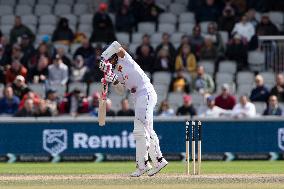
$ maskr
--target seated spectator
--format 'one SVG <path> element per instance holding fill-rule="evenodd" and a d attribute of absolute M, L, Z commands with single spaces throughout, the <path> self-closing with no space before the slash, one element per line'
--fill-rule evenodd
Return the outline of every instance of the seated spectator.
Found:
<path fill-rule="evenodd" d="M 217 59 L 218 53 L 217 48 L 214 46 L 213 41 L 211 37 L 207 35 L 206 37 L 205 35 L 204 43 L 200 50 L 200 57 L 199 55 L 200 60 L 213 60 L 213 61 Z"/>
<path fill-rule="evenodd" d="M 153 55 L 154 53 L 154 48 L 151 46 L 150 41 L 150 36 L 147 34 L 145 34 L 142 38 L 142 43 L 137 47 L 136 52 L 136 56 L 138 57 L 142 55 L 142 47 L 146 45 L 147 46 L 148 46 L 150 50 L 150 54 Z"/>
<path fill-rule="evenodd" d="M 18 110 L 14 116 L 17 117 L 34 117 L 35 115 L 35 111 L 34 104 L 32 99 L 27 99 L 25 102 L 25 103 L 23 108 Z"/>
<path fill-rule="evenodd" d="M 213 118 L 218 118 L 224 116 L 227 112 L 227 111 L 215 105 L 215 101 L 213 96 L 209 96 L 209 98 L 208 96 L 206 100 L 207 102 L 207 108 L 204 112 L 199 115 L 200 117 Z"/>
<path fill-rule="evenodd" d="M 264 80 L 262 76 L 261 75 L 257 75 L 255 78 L 256 87 L 251 91 L 250 100 L 254 102 L 254 101 L 263 102 L 267 102 L 268 98 L 270 94 L 269 90 L 268 89 L 264 84 Z"/>
<path fill-rule="evenodd" d="M 20 42 L 21 50 L 23 54 L 21 58 L 21 62 L 26 68 L 28 65 L 28 63 L 29 61 L 35 53 L 35 47 L 34 49 L 31 39 L 30 41 L 30 37 L 26 34 L 25 34 L 20 38 L 21 40 L 21 44 Z"/>
<path fill-rule="evenodd" d="M 25 79 L 27 76 L 27 69 L 21 64 L 19 60 L 14 60 L 12 63 L 11 67 L 6 71 L 5 78 L 6 84 L 9 84 L 13 82 L 18 75 L 22 75 Z"/>
<path fill-rule="evenodd" d="M 83 57 L 81 55 L 77 55 L 70 69 L 70 76 L 69 78 L 71 82 L 87 82 L 87 76 L 89 71 L 87 67 L 88 66 L 85 66 Z"/>
<path fill-rule="evenodd" d="M 263 115 L 268 116 L 268 115 L 271 116 L 282 116 L 282 110 L 279 106 L 277 97 L 275 95 L 271 95 L 269 98 L 268 104 L 266 109 L 264 110 Z"/>
<path fill-rule="evenodd" d="M 232 117 L 235 118 L 249 118 L 254 117 L 256 116 L 256 112 L 255 105 L 252 103 L 248 101 L 248 97 L 246 95 L 242 95 L 239 100 L 240 100 L 234 107 L 232 111 Z"/>
<path fill-rule="evenodd" d="M 24 62 L 22 58 L 23 58 L 23 53 L 20 45 L 16 43 L 13 45 L 12 46 L 11 50 L 9 49 L 7 53 L 7 64 L 10 64 L 6 66 L 8 67 L 14 60 L 18 60 L 22 65 L 23 63 Z"/>
<path fill-rule="evenodd" d="M 80 114 L 84 113 L 88 113 L 89 107 L 88 101 L 87 100 L 84 95 L 81 91 L 80 89 L 75 88 L 71 93 L 67 94 L 63 101 L 60 105 L 60 112 L 63 113 L 68 113 L 72 116 L 77 116 Z"/>
<path fill-rule="evenodd" d="M 198 66 L 197 69 L 197 76 L 194 78 L 193 83 L 192 85 L 194 90 L 202 94 L 206 93 L 210 93 L 212 94 L 214 90 L 215 86 L 214 82 L 211 76 L 206 73 L 203 66 Z"/>
<path fill-rule="evenodd" d="M 279 102 L 284 102 L 284 78 L 283 74 L 277 74 L 276 79 L 276 85 L 271 89 L 270 94 L 271 95 L 275 95 L 277 98 Z"/>
<path fill-rule="evenodd" d="M 184 77 L 183 72 L 184 71 L 181 70 L 177 71 L 177 76 L 172 78 L 169 88 L 169 91 L 172 92 L 184 92 L 189 93 L 189 84 L 186 78 Z"/>
<path fill-rule="evenodd" d="M 106 3 L 102 3 L 99 5 L 99 9 L 95 14 L 93 18 L 92 24 L 93 28 L 93 32 L 90 39 L 91 42 L 102 42 L 109 43 L 115 40 L 116 38 L 115 39 L 114 27 L 111 19 L 107 11 L 108 7 Z"/>
<path fill-rule="evenodd" d="M 167 101 L 165 100 L 161 102 L 159 109 L 157 113 L 158 116 L 167 117 L 171 116 L 175 116 L 175 113 L 173 109 L 171 108 L 170 107 Z"/>
<path fill-rule="evenodd" d="M 25 78 L 23 76 L 19 75 L 15 78 L 15 79 L 13 83 L 12 84 L 13 91 L 15 96 L 16 96 L 20 99 L 22 99 L 23 98 L 25 94 L 27 94 L 30 90 L 26 84 L 25 82 Z"/>
<path fill-rule="evenodd" d="M 116 13 L 116 20 L 120 20 L 119 21 L 115 22 L 116 30 L 120 32 L 127 32 L 131 33 L 133 28 L 135 24 L 135 18 L 132 11 L 131 12 L 130 2 L 128 1 L 123 1 L 123 3 L 120 7 L 118 11 Z"/>
<path fill-rule="evenodd" d="M 145 0 L 142 2 L 142 6 L 139 7 L 139 22 L 157 22 L 159 15 L 159 14 L 163 12 L 163 10 L 156 4 L 154 0 Z"/>
<path fill-rule="evenodd" d="M 6 114 L 13 115 L 17 112 L 20 101 L 20 99 L 18 97 L 13 94 L 13 90 L 11 86 L 6 86 L 3 93 L 4 93 L 4 97 L 0 99 L 0 113 L 2 114 Z"/>
<path fill-rule="evenodd" d="M 72 30 L 71 30 L 69 26 L 69 22 L 68 19 L 63 17 L 64 18 L 60 18 L 60 19 L 55 30 L 52 35 L 52 41 L 58 43 L 63 43 L 61 44 L 69 45 L 74 39 L 74 34 Z"/>
<path fill-rule="evenodd" d="M 195 56 L 191 51 L 191 49 L 189 45 L 185 44 L 182 48 L 182 51 L 177 55 L 175 63 L 175 69 L 176 71 L 179 70 L 187 71 L 192 74 L 192 73 L 196 72 L 196 67 L 197 65 Z"/>
<path fill-rule="evenodd" d="M 69 68 L 72 66 L 70 58 L 66 55 L 67 51 L 66 53 L 64 48 L 58 48 L 57 47 L 56 52 L 60 57 L 63 63 Z"/>
<path fill-rule="evenodd" d="M 49 51 L 48 50 L 48 45 L 45 43 L 40 43 L 39 46 L 34 54 L 31 58 L 28 64 L 28 69 L 32 69 L 36 67 L 39 62 L 40 58 L 42 57 L 46 57 L 48 60 L 48 64 L 51 64 L 52 60 L 51 62 L 51 55 Z"/>
<path fill-rule="evenodd" d="M 208 25 L 207 32 L 207 36 L 209 36 L 213 43 L 213 44 L 216 48 L 218 55 L 219 56 L 223 55 L 224 48 L 223 43 L 223 41 L 221 35 L 218 31 L 217 28 L 217 24 L 214 22 L 210 22 Z"/>
<path fill-rule="evenodd" d="M 23 24 L 22 23 L 21 18 L 20 16 L 16 16 L 15 18 L 15 22 L 13 27 L 10 32 L 10 43 L 13 44 L 17 42 L 19 37 L 23 36 L 24 34 L 28 35 L 32 42 L 33 40 L 34 42 L 35 37 L 31 30 L 26 26 Z"/>
<path fill-rule="evenodd" d="M 194 106 L 192 104 L 192 99 L 190 95 L 184 95 L 183 98 L 183 105 L 180 107 L 178 109 L 176 114 L 177 116 L 182 115 L 188 115 L 192 116 L 196 115 L 196 110 Z"/>
<path fill-rule="evenodd" d="M 153 71 L 153 67 L 155 62 L 155 58 L 154 58 L 153 54 L 150 53 L 150 49 L 149 46 L 145 45 L 144 44 L 141 48 L 141 55 L 137 57 L 137 63 L 138 63 L 142 70 L 152 73 Z"/>
<path fill-rule="evenodd" d="M 174 57 L 176 55 L 176 51 L 174 46 L 173 45 L 170 41 L 170 35 L 167 33 L 163 33 L 162 38 L 162 42 L 158 45 L 156 49 L 156 53 L 154 54 L 158 55 L 157 54 L 162 48 L 168 50 L 170 57 Z"/>
<path fill-rule="evenodd" d="M 48 66 L 48 79 L 51 85 L 54 84 L 58 84 L 65 85 L 67 83 L 68 79 L 68 68 L 62 61 L 61 57 L 58 55 L 56 55 L 55 60 L 54 58 L 53 64 Z"/>
<path fill-rule="evenodd" d="M 226 52 L 226 56 L 229 60 L 233 60 L 237 62 L 237 69 L 239 70 L 243 70 L 247 69 L 247 59 L 248 49 L 246 44 L 242 41 L 240 35 L 238 35 L 238 34 L 234 36 L 232 40 L 228 43 Z"/>
<path fill-rule="evenodd" d="M 32 91 L 29 91 L 29 92 L 25 94 L 21 100 L 19 105 L 19 109 L 22 109 L 24 106 L 26 100 L 31 99 L 33 100 L 34 107 L 37 108 L 38 108 L 41 98 L 38 94 Z"/>
<path fill-rule="evenodd" d="M 176 54 L 177 54 L 181 53 L 182 49 L 182 48 L 184 45 L 188 45 L 191 46 L 191 47 L 192 52 L 194 52 L 194 49 L 192 49 L 193 48 L 190 44 L 190 39 L 188 35 L 182 35 L 181 39 L 180 40 L 180 44 L 177 50 Z"/>
<path fill-rule="evenodd" d="M 172 63 L 172 59 L 169 55 L 169 54 L 168 50 L 162 48 L 158 53 L 156 61 L 154 65 L 154 71 L 166 71 L 173 72 L 174 68 L 173 61 Z"/>
<path fill-rule="evenodd" d="M 193 33 L 189 40 L 193 51 L 196 56 L 199 56 L 200 55 L 200 51 L 202 46 L 204 43 L 204 38 L 201 34 L 201 29 L 200 25 L 195 25 L 193 29 Z"/>
<path fill-rule="evenodd" d="M 47 80 L 48 72 L 48 67 L 49 61 L 48 57 L 47 57 L 43 55 L 43 56 L 40 57 L 36 66 L 30 69 L 29 73 L 28 74 L 28 81 L 31 83 L 43 83 Z"/>
<path fill-rule="evenodd" d="M 38 107 L 35 113 L 35 116 L 38 117 L 50 117 L 52 116 L 52 112 L 51 111 L 47 105 L 46 101 L 44 100 L 40 100 Z"/>
<path fill-rule="evenodd" d="M 112 109 L 112 103 L 110 99 L 107 99 L 106 102 L 106 116 L 110 117 L 114 117 L 115 115 L 115 113 Z"/>
<path fill-rule="evenodd" d="M 253 9 L 249 9 L 246 14 L 247 18 L 248 18 L 248 22 L 250 22 L 253 26 L 255 29 L 258 24 L 258 22 L 256 18 L 256 11 Z"/>
<path fill-rule="evenodd" d="M 118 111 L 117 116 L 134 116 L 134 110 L 133 110 L 129 108 L 129 104 L 128 99 L 123 99 L 121 102 L 121 110 Z"/>
<path fill-rule="evenodd" d="M 205 0 L 202 6 L 197 9 L 196 14 L 196 18 L 198 22 L 209 21 L 217 21 L 220 15 L 220 11 L 221 12 L 215 0 Z"/>
<path fill-rule="evenodd" d="M 243 15 L 240 21 L 241 22 L 236 23 L 232 31 L 232 35 L 238 34 L 239 35 L 243 38 L 248 42 L 250 42 L 251 38 L 255 35 L 255 29 L 253 25 L 249 22 L 248 21 L 248 17 L 245 15 Z"/>
<path fill-rule="evenodd" d="M 215 105 L 223 109 L 228 110 L 232 110 L 236 103 L 236 100 L 234 96 L 230 94 L 229 87 L 229 85 L 225 83 L 225 84 L 222 85 L 222 91 L 220 95 L 216 97 L 215 101 Z"/>
<path fill-rule="evenodd" d="M 278 35 L 279 32 L 278 29 L 274 23 L 272 23 L 268 15 L 267 14 L 263 14 L 261 18 L 260 23 L 256 26 L 256 30 L 257 34 L 262 35 Z"/>
<path fill-rule="evenodd" d="M 59 97 L 58 99 L 57 92 L 56 90 L 51 88 L 52 89 L 48 89 L 46 95 L 46 105 L 49 109 L 51 113 L 52 116 L 54 116 L 58 115 Z"/>
<path fill-rule="evenodd" d="M 225 6 L 225 8 L 223 10 L 222 16 L 220 18 L 218 24 L 220 30 L 222 31 L 226 31 L 230 34 L 233 29 L 236 22 L 236 18 L 234 9 L 230 6 Z"/>
<path fill-rule="evenodd" d="M 93 96 L 92 94 L 91 100 L 89 100 L 90 107 L 88 108 L 91 110 L 90 114 L 94 116 L 98 117 L 98 109 L 99 105 L 100 93 L 98 92 L 94 92 Z"/>
<path fill-rule="evenodd" d="M 94 55 L 95 51 L 95 50 L 94 46 L 93 48 L 89 41 L 87 37 L 84 37 L 82 40 L 81 45 L 75 52 L 73 57 L 75 58 L 78 54 L 79 55 L 83 56 L 84 59 L 87 59 Z"/>

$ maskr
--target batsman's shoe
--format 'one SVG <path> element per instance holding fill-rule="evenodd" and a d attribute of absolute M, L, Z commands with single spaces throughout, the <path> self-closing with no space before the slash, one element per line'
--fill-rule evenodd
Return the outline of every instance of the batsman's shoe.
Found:
<path fill-rule="evenodd" d="M 167 166 L 168 163 L 163 157 L 162 160 L 158 162 L 157 166 L 149 171 L 148 174 L 148 176 L 154 176 L 156 174 L 162 169 Z"/>
<path fill-rule="evenodd" d="M 137 168 L 136 171 L 135 171 L 129 176 L 134 177 L 139 177 L 153 168 L 152 167 L 148 162 L 146 166 L 145 164 L 145 167 L 142 169 Z"/>

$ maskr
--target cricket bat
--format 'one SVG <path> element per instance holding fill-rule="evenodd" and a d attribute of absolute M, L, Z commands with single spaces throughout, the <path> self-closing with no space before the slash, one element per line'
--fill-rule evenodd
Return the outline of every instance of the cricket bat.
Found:
<path fill-rule="evenodd" d="M 102 87 L 101 96 L 99 100 L 98 118 L 99 126 L 105 126 L 106 112 L 106 104 L 108 88 L 108 84 L 104 78 L 104 81 L 102 83 Z"/>

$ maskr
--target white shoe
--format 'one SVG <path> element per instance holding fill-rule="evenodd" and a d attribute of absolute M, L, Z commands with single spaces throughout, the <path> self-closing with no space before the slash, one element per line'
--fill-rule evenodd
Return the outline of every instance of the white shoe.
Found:
<path fill-rule="evenodd" d="M 163 157 L 162 161 L 158 162 L 158 163 L 157 167 L 156 167 L 152 169 L 148 172 L 148 176 L 153 176 L 158 173 L 161 169 L 167 166 L 168 163 Z"/>
<path fill-rule="evenodd" d="M 135 172 L 134 172 L 129 176 L 134 177 L 139 177 L 150 170 L 151 168 L 152 170 L 152 167 L 148 162 L 147 165 L 142 169 L 137 168 Z"/>

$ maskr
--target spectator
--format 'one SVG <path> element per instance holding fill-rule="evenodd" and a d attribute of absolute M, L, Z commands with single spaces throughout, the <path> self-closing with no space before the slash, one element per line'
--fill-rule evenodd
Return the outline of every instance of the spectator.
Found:
<path fill-rule="evenodd" d="M 84 56 L 82 57 L 85 59 L 87 59 L 94 55 L 95 51 L 94 46 L 93 48 L 91 44 L 90 46 L 90 43 L 87 37 L 84 37 L 82 40 L 81 46 L 75 51 L 73 58 L 74 58 L 78 55 Z"/>
<path fill-rule="evenodd" d="M 67 83 L 68 79 L 68 68 L 62 61 L 61 57 L 57 54 L 53 62 L 53 64 L 48 66 L 48 79 L 51 85 L 52 84 L 58 84 L 65 85 Z"/>
<path fill-rule="evenodd" d="M 236 22 L 236 19 L 235 14 L 233 9 L 229 8 L 225 8 L 223 12 L 222 18 L 221 16 L 218 23 L 219 27 L 219 29 L 222 31 L 226 31 L 230 34 L 233 29 Z"/>
<path fill-rule="evenodd" d="M 170 107 L 167 101 L 165 100 L 163 101 L 162 101 L 158 111 L 157 114 L 158 116 L 167 117 L 171 116 L 175 116 L 175 113 L 173 109 L 171 108 Z"/>
<path fill-rule="evenodd" d="M 70 81 L 73 82 L 87 82 L 87 76 L 89 71 L 88 70 L 87 66 L 85 66 L 83 57 L 81 55 L 77 55 L 75 59 L 71 68 L 70 69 Z"/>
<path fill-rule="evenodd" d="M 157 71 L 166 71 L 173 72 L 174 68 L 174 66 L 171 58 L 169 54 L 168 50 L 167 50 L 163 48 L 158 52 L 158 53 L 156 61 L 154 66 L 154 70 Z"/>
<path fill-rule="evenodd" d="M 69 68 L 73 65 L 72 64 L 70 58 L 67 56 L 64 48 L 57 48 L 56 51 L 57 53 L 60 57 L 63 63 Z"/>
<path fill-rule="evenodd" d="M 211 76 L 206 73 L 203 66 L 198 66 L 197 69 L 197 75 L 194 79 L 193 82 L 193 89 L 197 91 L 202 94 L 207 93 L 213 93 L 215 86 L 214 82 Z"/>
<path fill-rule="evenodd" d="M 112 103 L 110 99 L 107 99 L 106 102 L 106 116 L 111 117 L 109 116 L 114 117 L 115 116 L 115 112 L 111 109 L 112 107 Z"/>
<path fill-rule="evenodd" d="M 75 88 L 71 93 L 66 95 L 65 99 L 63 101 L 60 105 L 60 112 L 63 113 L 68 113 L 72 116 L 78 116 L 78 115 L 83 113 L 87 113 L 89 109 L 89 105 L 87 100 L 83 94 L 80 89 Z"/>
<path fill-rule="evenodd" d="M 15 59 L 17 60 L 13 60 L 11 67 L 6 71 L 5 78 L 6 84 L 10 84 L 11 83 L 15 80 L 16 76 L 21 75 L 25 78 L 27 77 L 27 69 L 21 64 L 19 60 Z"/>
<path fill-rule="evenodd" d="M 31 69 L 28 74 L 28 81 L 31 83 L 44 83 L 46 81 L 48 74 L 48 67 L 49 61 L 48 57 L 47 57 L 43 55 L 43 56 L 40 57 L 36 66 L 32 68 Z"/>
<path fill-rule="evenodd" d="M 261 18 L 261 20 L 259 24 L 257 25 L 256 30 L 257 34 L 262 35 L 278 35 L 278 29 L 275 25 L 275 24 L 272 23 L 268 15 L 267 14 L 263 14 Z"/>
<path fill-rule="evenodd" d="M 186 78 L 184 77 L 183 72 L 184 71 L 181 70 L 177 71 L 177 76 L 173 78 L 170 84 L 169 91 L 172 92 L 184 92 L 189 93 L 189 84 Z"/>
<path fill-rule="evenodd" d="M 125 1 L 123 1 L 123 3 L 120 7 L 118 11 L 116 13 L 116 20 L 119 20 L 115 23 L 116 29 L 117 31 L 122 32 L 127 32 L 131 33 L 132 31 L 132 29 L 135 24 L 135 18 L 131 10 L 130 6 L 130 2 L 127 0 Z"/>
<path fill-rule="evenodd" d="M 212 40 L 213 44 L 216 48 L 218 55 L 219 56 L 223 55 L 224 48 L 223 43 L 222 37 L 221 36 L 217 29 L 217 24 L 214 22 L 210 22 L 208 25 L 207 32 L 207 36 L 209 36 Z"/>
<path fill-rule="evenodd" d="M 19 75 L 15 78 L 15 79 L 13 83 L 12 84 L 13 91 L 15 96 L 19 97 L 19 99 L 22 99 L 23 98 L 25 94 L 27 94 L 30 90 L 26 84 L 25 82 L 25 78 L 23 76 Z"/>
<path fill-rule="evenodd" d="M 196 13 L 196 17 L 198 22 L 209 21 L 217 21 L 220 15 L 220 11 L 221 12 L 215 0 L 205 0 L 205 2 L 201 7 L 197 9 Z"/>
<path fill-rule="evenodd" d="M 20 103 L 20 99 L 16 96 L 13 94 L 13 90 L 11 86 L 6 86 L 4 90 L 4 96 L 0 101 L 0 113 L 2 114 L 6 114 L 13 115 L 17 112 L 19 103 Z"/>
<path fill-rule="evenodd" d="M 230 94 L 229 87 L 229 85 L 225 83 L 225 84 L 222 85 L 222 91 L 220 95 L 216 97 L 215 101 L 215 105 L 223 109 L 228 110 L 232 110 L 236 103 L 236 100 L 234 96 Z"/>
<path fill-rule="evenodd" d="M 49 109 L 51 113 L 52 116 L 54 116 L 58 115 L 59 97 L 58 99 L 57 92 L 56 90 L 51 88 L 52 89 L 48 89 L 46 95 L 46 105 Z"/>
<path fill-rule="evenodd" d="M 187 35 L 182 35 L 182 36 L 180 40 L 180 44 L 178 48 L 176 53 L 178 54 L 179 53 L 182 51 L 182 47 L 185 45 L 189 45 L 190 47 L 190 37 Z M 194 50 L 193 48 L 192 50 Z"/>
<path fill-rule="evenodd" d="M 28 66 L 28 63 L 31 58 L 35 52 L 35 50 L 31 41 L 28 35 L 27 34 L 23 34 L 25 35 L 21 36 L 21 44 L 20 44 L 23 55 L 21 59 L 22 64 L 26 67 Z"/>
<path fill-rule="evenodd" d="M 49 51 L 48 50 L 48 45 L 45 43 L 40 43 L 39 46 L 34 54 L 31 58 L 29 63 L 28 64 L 28 69 L 32 69 L 36 67 L 39 62 L 39 61 L 43 55 L 44 58 L 45 57 L 47 57 L 48 61 L 48 64 L 51 64 L 52 60 L 51 62 L 51 55 Z"/>
<path fill-rule="evenodd" d="M 99 5 L 99 9 L 94 15 L 92 24 L 93 26 L 93 33 L 92 33 L 90 41 L 93 42 L 104 42 L 109 43 L 115 40 L 114 26 L 113 25 L 112 21 L 108 13 L 107 12 L 108 7 L 106 3 L 102 3 Z"/>
<path fill-rule="evenodd" d="M 150 41 L 150 36 L 147 34 L 145 34 L 142 38 L 142 43 L 137 47 L 136 52 L 136 56 L 138 57 L 142 55 L 142 48 L 144 45 L 148 46 L 150 50 L 150 54 L 153 55 L 154 53 L 154 48 L 151 46 Z"/>
<path fill-rule="evenodd" d="M 218 118 L 223 116 L 227 113 L 226 110 L 223 109 L 215 105 L 215 101 L 213 96 L 209 96 L 209 98 L 208 96 L 206 100 L 207 102 L 207 109 L 200 115 L 201 117 L 212 118 Z"/>
<path fill-rule="evenodd" d="M 248 101 L 248 97 L 246 95 L 242 95 L 239 100 L 241 101 L 235 105 L 232 111 L 232 117 L 235 118 L 249 118 L 254 117 L 256 116 L 256 112 L 255 105 L 252 103 Z"/>
<path fill-rule="evenodd" d="M 52 35 L 52 41 L 58 43 L 63 43 L 61 44 L 69 45 L 74 39 L 74 34 L 72 30 L 71 30 L 69 26 L 69 22 L 68 19 L 63 17 L 64 18 L 60 18 L 60 19 L 55 30 Z"/>
<path fill-rule="evenodd" d="M 255 29 L 258 24 L 258 22 L 256 18 L 256 11 L 253 9 L 249 9 L 246 14 L 247 18 L 248 18 L 248 22 L 250 22 L 253 26 Z"/>
<path fill-rule="evenodd" d="M 13 44 L 17 42 L 19 37 L 23 36 L 24 34 L 28 35 L 32 42 L 33 40 L 34 42 L 35 37 L 31 30 L 26 26 L 22 24 L 21 18 L 20 16 L 16 16 L 15 18 L 15 22 L 13 27 L 10 32 L 10 43 Z"/>
<path fill-rule="evenodd" d="M 253 25 L 248 21 L 248 17 L 245 15 L 243 15 L 240 21 L 241 22 L 236 23 L 233 29 L 232 34 L 233 35 L 237 34 L 241 36 L 245 40 L 248 42 L 250 42 L 251 38 L 255 35 L 255 29 Z"/>
<path fill-rule="evenodd" d="M 264 110 L 263 115 L 268 116 L 268 115 L 273 116 L 282 116 L 282 110 L 279 106 L 277 97 L 275 95 L 271 95 L 269 98 L 268 104 L 266 109 Z"/>
<path fill-rule="evenodd" d="M 175 69 L 176 71 L 179 70 L 187 71 L 192 74 L 193 73 L 196 71 L 196 60 L 195 56 L 191 51 L 190 45 L 184 44 L 182 48 L 182 51 L 177 55 L 175 63 Z"/>
<path fill-rule="evenodd" d="M 213 61 L 217 59 L 218 52 L 216 47 L 214 46 L 213 41 L 211 37 L 207 35 L 206 37 L 205 35 L 204 43 L 202 47 L 201 48 L 200 52 L 200 56 L 199 56 L 201 60 L 213 60 Z"/>
<path fill-rule="evenodd" d="M 41 98 L 40 97 L 38 94 L 32 91 L 30 91 L 24 95 L 23 98 L 22 97 L 19 105 L 19 109 L 22 109 L 24 106 L 26 100 L 31 99 L 33 100 L 34 107 L 37 108 L 38 108 Z"/>
<path fill-rule="evenodd" d="M 196 110 L 192 104 L 192 99 L 190 95 L 184 95 L 183 98 L 183 105 L 180 107 L 178 109 L 176 114 L 177 116 L 182 115 L 188 115 L 192 116 L 196 115 Z"/>
<path fill-rule="evenodd" d="M 271 89 L 270 94 L 271 95 L 275 95 L 277 98 L 279 102 L 284 102 L 284 78 L 283 74 L 277 74 L 276 79 L 276 85 Z"/>
<path fill-rule="evenodd" d="M 25 102 L 24 107 L 16 112 L 15 117 L 33 117 L 35 116 L 35 112 L 34 103 L 32 99 L 27 99 Z"/>
<path fill-rule="evenodd" d="M 90 107 L 89 109 L 91 110 L 91 113 L 90 111 L 91 115 L 98 117 L 98 109 L 99 105 L 100 93 L 98 92 L 94 92 L 94 93 L 91 98 L 93 98 L 89 101 Z"/>
<path fill-rule="evenodd" d="M 152 73 L 153 71 L 153 67 L 155 62 L 155 58 L 154 58 L 153 54 L 150 53 L 150 49 L 149 46 L 145 45 L 144 44 L 141 48 L 141 55 L 137 57 L 137 61 L 139 65 L 142 69 L 142 70 Z"/>
<path fill-rule="evenodd" d="M 139 12 L 140 14 L 139 19 L 140 17 L 139 22 L 157 22 L 159 14 L 164 11 L 158 6 L 157 6 L 154 0 L 144 0 L 141 7 Z"/>
<path fill-rule="evenodd" d="M 243 70 L 247 69 L 247 56 L 248 51 L 247 49 L 247 45 L 245 45 L 241 39 L 241 36 L 237 34 L 233 37 L 233 39 L 228 43 L 227 47 L 226 56 L 229 60 L 233 60 L 237 62 L 237 69 L 239 70 Z"/>
<path fill-rule="evenodd" d="M 123 99 L 121 102 L 121 110 L 118 111 L 117 116 L 134 116 L 134 110 L 133 110 L 129 108 L 129 104 L 128 99 Z"/>
<path fill-rule="evenodd" d="M 50 117 L 52 116 L 52 112 L 51 111 L 47 105 L 46 101 L 44 100 L 40 100 L 39 105 L 35 113 L 35 116 L 38 117 Z"/>
<path fill-rule="evenodd" d="M 201 34 L 201 29 L 199 25 L 195 25 L 193 29 L 193 33 L 191 37 L 189 39 L 191 46 L 193 51 L 196 56 L 199 56 L 200 52 L 200 50 L 204 42 L 204 39 L 202 35 Z"/>
<path fill-rule="evenodd" d="M 176 53 L 175 48 L 173 45 L 170 41 L 170 35 L 167 33 L 163 33 L 162 38 L 162 42 L 157 46 L 156 51 L 156 56 L 157 54 L 162 48 L 168 50 L 170 57 L 175 57 Z"/>
<path fill-rule="evenodd" d="M 268 89 L 264 84 L 264 80 L 262 76 L 261 75 L 257 75 L 255 78 L 256 87 L 251 91 L 250 100 L 254 102 L 254 101 L 263 102 L 267 102 L 268 98 L 270 94 L 269 90 Z"/>

